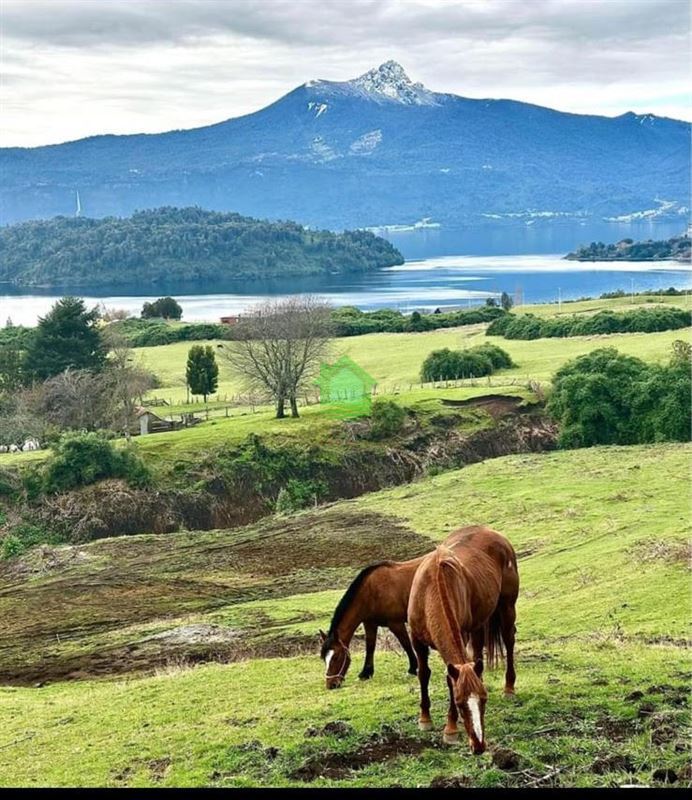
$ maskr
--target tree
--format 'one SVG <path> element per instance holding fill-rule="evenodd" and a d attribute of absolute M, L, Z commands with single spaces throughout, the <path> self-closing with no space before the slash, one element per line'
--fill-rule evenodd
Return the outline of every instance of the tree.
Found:
<path fill-rule="evenodd" d="M 77 370 L 69 368 L 41 383 L 36 383 L 24 393 L 26 406 L 29 411 L 49 425 L 62 431 L 71 430 L 94 431 L 110 427 L 111 411 L 113 403 L 112 388 L 103 373 L 95 373 L 89 370 Z"/>
<path fill-rule="evenodd" d="M 205 404 L 208 396 L 216 390 L 218 383 L 218 371 L 214 350 L 211 346 L 195 345 L 189 349 L 186 371 L 186 381 L 192 393 L 196 395 L 203 395 Z"/>
<path fill-rule="evenodd" d="M 24 361 L 22 352 L 11 342 L 0 347 L 0 393 L 4 392 L 8 393 L 13 392 L 20 388 L 23 384 Z"/>
<path fill-rule="evenodd" d="M 87 312 L 83 299 L 74 297 L 64 297 L 56 303 L 45 317 L 40 319 L 37 327 L 28 340 L 24 365 L 27 376 L 31 379 L 44 380 L 68 369 L 100 371 L 103 367 L 106 356 L 106 351 L 97 326 L 98 314 L 96 309 Z"/>
<path fill-rule="evenodd" d="M 639 359 L 621 354 L 614 348 L 601 348 L 567 362 L 556 373 L 553 380 L 553 390 L 547 408 L 549 412 L 561 425 L 559 444 L 564 447 L 578 447 L 602 444 L 630 444 L 638 441 L 638 421 L 633 411 L 635 401 L 639 393 L 639 383 L 647 377 L 647 365 Z"/>
<path fill-rule="evenodd" d="M 503 291 L 501 296 L 500 303 L 502 307 L 505 311 L 510 311 L 514 304 L 513 300 L 508 293 Z"/>
<path fill-rule="evenodd" d="M 488 297 L 486 300 L 486 306 L 491 307 L 497 307 L 498 303 L 496 299 L 492 297 Z"/>
<path fill-rule="evenodd" d="M 231 340 L 225 347 L 224 354 L 234 371 L 242 377 L 248 389 L 260 389 L 269 394 L 276 406 L 276 418 L 285 417 L 285 402 L 289 401 L 292 417 L 299 417 L 297 402 L 298 394 L 318 372 L 321 363 L 326 357 L 330 349 L 332 330 L 330 306 L 319 299 L 311 296 L 298 296 L 280 300 L 266 301 L 241 318 L 232 329 Z"/>
<path fill-rule="evenodd" d="M 155 300 L 153 303 L 145 302 L 142 309 L 141 317 L 146 319 L 151 318 L 162 318 L 168 320 L 181 320 L 183 312 L 182 308 L 174 298 L 169 296 Z"/>
<path fill-rule="evenodd" d="M 136 420 L 137 405 L 141 405 L 144 394 L 157 386 L 157 379 L 155 375 L 135 362 L 133 351 L 125 337 L 115 329 L 108 327 L 103 337 L 109 348 L 108 362 L 104 377 L 109 387 L 111 403 L 110 423 L 114 429 L 124 433 L 129 439 L 131 428 Z"/>

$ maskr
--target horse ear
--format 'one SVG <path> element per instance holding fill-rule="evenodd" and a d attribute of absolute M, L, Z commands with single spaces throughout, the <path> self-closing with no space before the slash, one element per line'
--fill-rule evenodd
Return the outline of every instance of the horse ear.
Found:
<path fill-rule="evenodd" d="M 321 629 L 319 629 L 319 633 L 321 642 L 323 643 L 326 641 L 327 637 L 327 636 L 323 630 Z"/>
<path fill-rule="evenodd" d="M 459 670 L 451 663 L 447 665 L 447 673 L 449 677 L 456 681 L 459 677 Z"/>

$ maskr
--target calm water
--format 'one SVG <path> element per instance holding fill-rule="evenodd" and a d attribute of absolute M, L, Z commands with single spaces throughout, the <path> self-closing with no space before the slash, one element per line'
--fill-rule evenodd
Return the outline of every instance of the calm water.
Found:
<path fill-rule="evenodd" d="M 363 275 L 329 276 L 287 280 L 230 282 L 193 288 L 178 284 L 158 287 L 155 294 L 137 285 L 115 293 L 72 292 L 83 295 L 89 304 L 101 303 L 138 314 L 144 301 L 172 293 L 183 306 L 185 320 L 217 320 L 221 315 L 242 311 L 266 297 L 306 292 L 319 294 L 336 305 L 354 305 L 364 309 L 391 307 L 404 311 L 465 306 L 505 291 L 528 303 L 592 296 L 621 288 L 629 292 L 670 287 L 692 288 L 692 271 L 676 262 L 638 263 L 583 263 L 564 261 L 561 256 L 579 244 L 594 241 L 616 241 L 627 236 L 634 239 L 665 238 L 682 233 L 682 223 L 634 224 L 625 225 L 602 223 L 583 225 L 572 223 L 538 223 L 534 226 L 490 227 L 462 229 L 425 229 L 385 234 L 408 259 L 404 265 Z M 0 296 L 0 325 L 9 316 L 15 324 L 35 324 L 37 317 L 46 313 L 59 295 L 55 290 L 26 294 L 12 290 Z"/>

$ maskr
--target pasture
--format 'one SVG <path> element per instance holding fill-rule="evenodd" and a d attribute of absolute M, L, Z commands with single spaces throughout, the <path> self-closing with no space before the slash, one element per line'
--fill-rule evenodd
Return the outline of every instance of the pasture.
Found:
<path fill-rule="evenodd" d="M 300 514 L 272 517 L 243 529 L 102 540 L 87 545 L 40 547 L 0 567 L 0 669 L 0 785 L 159 786 L 589 786 L 689 784 L 688 688 L 689 670 L 689 445 L 666 445 L 598 448 L 499 458 Z M 474 758 L 465 746 L 445 747 L 440 742 L 447 702 L 441 661 L 431 654 L 434 732 L 417 730 L 418 692 L 416 679 L 406 675 L 406 658 L 388 635 L 381 635 L 371 682 L 356 680 L 362 654 L 356 644 L 352 669 L 342 689 L 326 692 L 317 629 L 325 627 L 342 592 L 363 564 L 384 557 L 402 559 L 424 553 L 456 527 L 481 521 L 508 535 L 518 553 L 521 588 L 518 605 L 517 697 L 502 697 L 502 669 L 486 673 L 489 697 L 486 715 L 487 754 Z"/>

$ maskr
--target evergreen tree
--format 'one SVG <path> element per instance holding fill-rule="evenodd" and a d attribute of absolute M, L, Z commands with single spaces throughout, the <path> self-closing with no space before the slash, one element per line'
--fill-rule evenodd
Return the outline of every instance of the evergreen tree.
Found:
<path fill-rule="evenodd" d="M 205 404 L 208 396 L 216 390 L 218 383 L 218 367 L 212 346 L 194 345 L 189 349 L 186 371 L 186 382 L 193 395 L 203 395 Z"/>
<path fill-rule="evenodd" d="M 513 299 L 509 296 L 507 292 L 502 292 L 500 303 L 502 307 L 505 311 L 510 311 L 514 304 Z"/>
<path fill-rule="evenodd" d="M 79 370 L 100 371 L 106 361 L 106 351 L 97 326 L 98 314 L 96 309 L 87 312 L 83 299 L 73 297 L 64 297 L 56 303 L 45 317 L 39 319 L 38 326 L 28 341 L 24 363 L 25 374 L 31 379 L 45 380 L 64 371 L 69 367 Z"/>

